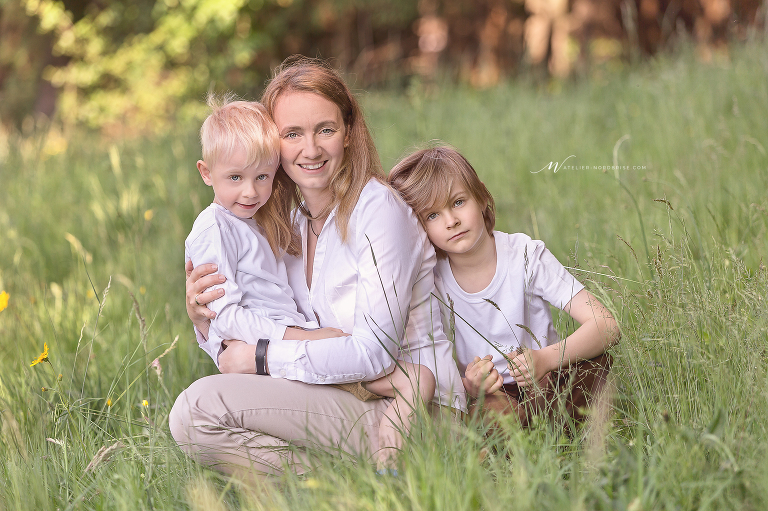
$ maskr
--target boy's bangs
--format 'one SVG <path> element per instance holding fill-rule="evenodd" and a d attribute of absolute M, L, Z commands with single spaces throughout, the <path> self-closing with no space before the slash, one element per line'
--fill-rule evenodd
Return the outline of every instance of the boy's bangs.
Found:
<path fill-rule="evenodd" d="M 237 101 L 226 103 L 230 98 L 226 97 L 221 99 L 211 96 L 207 99 L 213 111 L 204 122 L 200 132 L 204 160 L 212 167 L 217 160 L 229 160 L 238 148 L 245 148 L 246 154 L 247 166 L 263 162 L 276 165 L 279 157 L 279 135 L 276 127 L 263 106 L 254 102 Z"/>
<path fill-rule="evenodd" d="M 451 196 L 451 189 L 455 178 L 449 173 L 437 173 L 431 172 L 431 179 L 419 179 L 418 184 L 414 190 L 414 194 L 421 199 L 417 203 L 421 206 L 417 212 L 418 216 L 433 209 L 440 209 L 449 203 Z"/>
<path fill-rule="evenodd" d="M 260 165 L 264 163 L 272 164 L 276 165 L 279 157 L 279 149 L 276 144 L 270 144 L 262 134 L 230 134 L 213 147 L 213 160 L 218 160 L 225 161 L 230 159 L 238 148 L 245 148 L 246 156 L 246 166 L 250 166 L 256 164 Z"/>

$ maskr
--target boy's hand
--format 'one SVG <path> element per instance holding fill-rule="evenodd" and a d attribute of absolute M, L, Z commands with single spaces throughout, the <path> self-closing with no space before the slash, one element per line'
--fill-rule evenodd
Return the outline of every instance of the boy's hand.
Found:
<path fill-rule="evenodd" d="M 256 346 L 247 344 L 245 342 L 237 340 L 224 340 L 222 343 L 225 349 L 219 354 L 218 363 L 220 372 L 224 374 L 230 373 L 253 374 L 256 372 L 254 359 Z"/>
<path fill-rule="evenodd" d="M 468 364 L 465 371 L 465 375 L 462 379 L 465 389 L 472 397 L 477 398 L 481 395 L 487 395 L 492 394 L 499 390 L 503 384 L 503 378 L 495 368 L 491 355 L 487 355 L 482 358 L 475 356 L 473 361 Z"/>
<path fill-rule="evenodd" d="M 512 359 L 508 365 L 510 374 L 515 380 L 519 387 L 528 387 L 546 375 L 551 369 L 548 365 L 546 354 L 543 350 L 534 350 L 526 349 L 521 353 L 511 353 L 507 356 Z"/>
<path fill-rule="evenodd" d="M 222 296 L 225 292 L 221 289 L 205 292 L 205 290 L 214 285 L 223 283 L 226 279 L 223 275 L 213 274 L 217 269 L 216 265 L 210 264 L 199 265 L 197 268 L 193 268 L 190 260 L 185 264 L 185 270 L 187 275 L 186 286 L 186 307 L 188 315 L 194 324 L 201 330 L 200 325 L 214 318 L 216 314 L 204 305 Z"/>
<path fill-rule="evenodd" d="M 339 329 L 327 327 L 314 330 L 304 330 L 302 329 L 289 327 L 287 328 L 283 338 L 285 340 L 314 340 L 338 337 L 345 337 L 350 335 Z"/>

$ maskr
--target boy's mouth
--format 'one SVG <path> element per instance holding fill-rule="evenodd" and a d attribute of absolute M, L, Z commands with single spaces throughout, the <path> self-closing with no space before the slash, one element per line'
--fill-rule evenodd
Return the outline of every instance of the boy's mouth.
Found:
<path fill-rule="evenodd" d="M 449 239 L 448 241 L 452 241 L 458 239 L 468 233 L 468 229 L 467 231 L 463 231 L 458 233 L 450 238 Z"/>
<path fill-rule="evenodd" d="M 327 162 L 329 160 L 324 160 L 324 161 L 313 164 L 298 164 L 298 166 L 307 171 L 313 171 L 318 170 L 323 167 Z"/>

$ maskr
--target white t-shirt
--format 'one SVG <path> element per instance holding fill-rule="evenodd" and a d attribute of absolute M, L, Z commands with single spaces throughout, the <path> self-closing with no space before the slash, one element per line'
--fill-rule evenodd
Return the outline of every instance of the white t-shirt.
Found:
<path fill-rule="evenodd" d="M 435 291 L 433 270 L 436 260 L 434 250 L 412 210 L 384 184 L 372 179 L 364 188 L 350 218 L 347 242 L 343 244 L 336 225 L 336 210 L 332 211 L 319 234 L 314 258 L 311 290 L 306 283 L 306 250 L 303 257 L 284 256 L 289 278 L 299 310 L 309 317 L 317 318 L 321 326 L 340 328 L 351 336 L 309 341 L 285 341 L 269 346 L 268 365 L 272 376 L 312 383 L 338 383 L 374 380 L 393 371 L 395 357 L 427 366 L 437 379 L 436 402 L 466 410 L 464 390 L 452 354 L 452 346 L 443 332 L 438 302 L 431 294 Z M 305 247 L 309 233 L 307 219 L 298 213 L 296 217 Z"/>
<path fill-rule="evenodd" d="M 317 322 L 309 322 L 297 309 L 288 280 L 285 264 L 282 258 L 277 259 L 254 219 L 241 219 L 220 205 L 213 203 L 199 214 L 185 243 L 185 261 L 191 260 L 195 267 L 201 264 L 214 263 L 218 265 L 218 273 L 227 277 L 226 282 L 208 289 L 225 289 L 225 296 L 208 303 L 208 307 L 217 314 L 211 323 L 207 342 L 201 335 L 197 336 L 200 347 L 209 354 L 217 365 L 222 340 L 237 339 L 253 345 L 261 338 L 282 342 L 287 326 L 299 326 L 307 328 L 317 328 Z"/>
<path fill-rule="evenodd" d="M 504 378 L 504 383 L 512 383 L 506 360 L 488 341 L 505 354 L 512 352 L 519 346 L 536 349 L 560 342 L 554 327 L 549 305 L 563 309 L 583 287 L 546 248 L 543 242 L 534 240 L 522 233 L 511 234 L 493 231 L 497 254 L 497 265 L 495 275 L 486 289 L 476 293 L 467 293 L 456 282 L 447 258 L 439 259 L 436 268 L 436 286 L 438 290 L 445 324 L 455 323 L 455 343 L 459 369 L 463 375 L 467 365 L 476 356 L 492 355 L 496 369 Z M 448 305 L 453 301 L 453 317 Z M 517 325 L 528 327 L 529 331 Z"/>

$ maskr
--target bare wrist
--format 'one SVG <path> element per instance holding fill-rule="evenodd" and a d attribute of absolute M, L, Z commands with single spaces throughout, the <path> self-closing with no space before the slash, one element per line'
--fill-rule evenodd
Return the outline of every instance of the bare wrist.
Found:
<path fill-rule="evenodd" d="M 561 368 L 568 365 L 568 361 L 563 358 L 563 351 L 562 340 L 561 343 L 546 347 L 542 350 L 545 354 L 546 366 L 545 368 L 547 373 Z"/>

